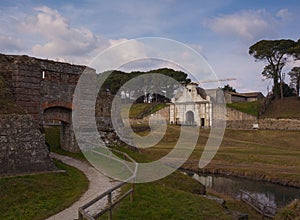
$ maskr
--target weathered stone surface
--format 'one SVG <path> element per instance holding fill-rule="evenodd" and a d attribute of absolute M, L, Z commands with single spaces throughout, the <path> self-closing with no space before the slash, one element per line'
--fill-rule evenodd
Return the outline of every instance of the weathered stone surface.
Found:
<path fill-rule="evenodd" d="M 90 73 L 86 78 L 86 83 L 82 85 L 82 99 L 86 104 L 90 104 L 92 100 L 90 94 L 91 88 L 96 80 L 95 70 L 85 66 L 52 61 L 25 56 L 12 56 L 0 54 L 0 67 L 4 67 L 0 72 L 5 77 L 4 79 L 8 81 L 15 101 L 17 105 L 22 107 L 26 112 L 32 116 L 37 124 L 42 127 L 46 121 L 51 123 L 55 119 L 61 122 L 61 145 L 63 149 L 73 152 L 79 152 L 72 126 L 71 116 L 73 107 L 73 96 L 78 80 L 84 71 Z M 102 140 L 109 145 L 115 145 L 121 143 L 112 127 L 111 118 L 111 109 L 113 96 L 107 92 L 99 94 L 96 106 L 96 117 L 98 129 L 101 133 Z"/>
<path fill-rule="evenodd" d="M 270 118 L 268 119 L 260 119 L 259 122 L 259 128 L 261 129 L 278 130 L 300 130 L 300 119 L 276 119 Z"/>
<path fill-rule="evenodd" d="M 17 174 L 25 173 L 30 172 L 39 172 L 57 170 L 52 160 L 49 156 L 49 152 L 45 143 L 44 136 L 40 131 L 30 115 L 18 115 L 12 114 L 10 115 L 1 115 L 0 118 L 0 164 L 0 175 Z"/>

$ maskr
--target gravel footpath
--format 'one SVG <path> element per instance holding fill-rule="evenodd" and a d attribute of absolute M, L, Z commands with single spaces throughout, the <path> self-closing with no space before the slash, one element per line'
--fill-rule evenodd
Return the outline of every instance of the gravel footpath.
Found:
<path fill-rule="evenodd" d="M 87 163 L 81 161 L 67 156 L 60 155 L 55 153 L 51 153 L 50 156 L 61 161 L 66 164 L 74 167 L 78 169 L 84 173 L 87 177 L 89 181 L 89 186 L 87 191 L 82 195 L 78 201 L 74 203 L 68 208 L 54 215 L 46 220 L 71 220 L 78 219 L 78 207 L 83 205 L 110 188 L 118 184 L 118 182 L 114 182 L 109 178 L 101 173 L 93 167 Z M 91 207 L 88 211 L 92 214 L 105 206 L 107 201 L 105 198 Z"/>

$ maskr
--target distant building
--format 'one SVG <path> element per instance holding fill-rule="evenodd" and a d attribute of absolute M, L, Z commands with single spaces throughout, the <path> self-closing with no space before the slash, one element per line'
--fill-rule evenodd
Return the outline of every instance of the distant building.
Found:
<path fill-rule="evenodd" d="M 200 88 L 197 83 L 190 83 L 183 88 L 183 90 L 178 92 L 171 100 L 172 104 L 170 106 L 170 124 L 190 125 L 194 125 L 204 127 L 210 127 L 212 123 L 212 104 L 209 97 L 206 93 L 204 89 Z"/>
<path fill-rule="evenodd" d="M 264 98 L 264 95 L 260 92 L 241 93 L 232 92 L 224 92 L 224 95 L 226 103 L 244 102 L 249 102 L 261 100 Z"/>
<path fill-rule="evenodd" d="M 172 99 L 169 105 L 169 114 L 170 124 L 186 125 L 193 125 L 208 128 L 212 127 L 213 123 L 217 122 L 219 120 L 224 120 L 224 115 L 226 120 L 246 120 L 244 113 L 238 113 L 231 109 L 224 109 L 226 103 L 245 102 L 250 102 L 264 99 L 263 93 L 259 92 L 243 93 L 227 92 L 223 92 L 223 90 L 219 88 L 217 89 L 209 89 L 205 90 L 199 87 L 197 83 L 192 82 L 183 87 L 182 91 L 178 91 Z"/>

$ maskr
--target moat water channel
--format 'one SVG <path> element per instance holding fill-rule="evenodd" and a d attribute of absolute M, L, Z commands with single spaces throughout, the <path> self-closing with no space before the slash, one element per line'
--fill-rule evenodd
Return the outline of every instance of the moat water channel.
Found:
<path fill-rule="evenodd" d="M 199 175 L 195 173 L 188 173 L 188 175 L 192 177 L 207 187 L 212 189 L 212 190 L 222 194 L 227 195 L 235 199 L 240 199 L 241 194 L 240 190 L 242 190 L 255 198 L 260 202 L 267 206 L 272 207 L 276 209 L 283 207 L 288 204 L 295 199 L 300 199 L 300 190 L 299 188 L 284 186 L 267 182 L 261 181 L 252 180 L 243 178 L 226 176 L 216 175 Z"/>

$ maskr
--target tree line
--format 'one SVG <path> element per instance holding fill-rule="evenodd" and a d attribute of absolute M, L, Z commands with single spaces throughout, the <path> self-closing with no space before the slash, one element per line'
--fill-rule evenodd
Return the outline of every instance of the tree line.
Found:
<path fill-rule="evenodd" d="M 159 97 L 161 99 L 162 96 L 153 91 L 160 91 L 167 97 L 172 97 L 173 93 L 177 89 L 178 85 L 187 84 L 192 81 L 188 78 L 188 74 L 181 71 L 177 71 L 169 68 L 161 68 L 156 70 L 144 71 L 139 71 L 125 72 L 118 70 L 106 71 L 98 75 L 98 81 L 104 79 L 103 74 L 107 74 L 107 77 L 103 83 L 102 81 L 101 91 L 108 90 L 114 95 L 118 93 L 120 89 L 126 94 L 129 94 L 130 97 L 132 93 L 133 94 L 143 94 L 147 95 L 154 96 L 157 103 Z M 162 78 L 153 73 L 165 75 L 171 78 Z M 137 97 L 139 102 L 143 102 L 141 101 L 145 98 L 142 96 Z M 131 84 L 130 81 L 132 79 L 136 79 Z M 175 79 L 178 83 L 176 85 L 174 82 Z M 136 77 L 141 76 L 138 78 Z"/>
<path fill-rule="evenodd" d="M 282 39 L 278 40 L 262 40 L 256 43 L 249 47 L 249 54 L 253 56 L 257 61 L 262 61 L 266 63 L 266 65 L 262 71 L 262 75 L 268 79 L 273 79 L 273 87 L 272 91 L 276 99 L 283 99 L 286 87 L 285 80 L 286 72 L 283 71 L 283 68 L 289 63 L 294 63 L 298 60 L 300 60 L 300 38 L 297 42 L 290 39 Z M 289 77 L 290 75 L 291 84 L 296 90 L 297 95 L 299 98 L 300 73 L 300 67 L 294 66 L 288 73 Z"/>

